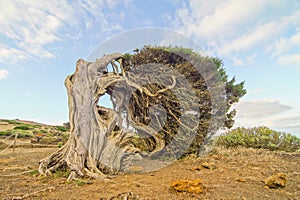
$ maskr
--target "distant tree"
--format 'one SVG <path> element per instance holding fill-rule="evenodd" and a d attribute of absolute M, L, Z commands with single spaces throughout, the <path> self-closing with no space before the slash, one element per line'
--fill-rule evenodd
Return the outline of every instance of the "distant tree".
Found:
<path fill-rule="evenodd" d="M 68 128 L 66 129 L 70 129 L 70 123 L 68 122 L 64 123 L 63 122 L 63 127 Z"/>
<path fill-rule="evenodd" d="M 70 119 L 70 136 L 68 141 L 61 149 L 44 159 L 40 162 L 39 173 L 48 174 L 60 168 L 69 168 L 71 172 L 69 179 L 85 175 L 95 177 L 105 173 L 112 174 L 129 169 L 137 158 L 149 159 L 176 158 L 187 154 L 200 152 L 200 148 L 208 137 L 219 129 L 232 127 L 236 110 L 229 111 L 232 105 L 237 102 L 247 92 L 244 88 L 244 82 L 236 83 L 235 77 L 229 80 L 221 60 L 213 57 L 204 57 L 190 49 L 175 47 L 145 47 L 132 54 L 113 54 L 104 56 L 91 63 L 81 59 L 77 61 L 75 73 L 67 77 L 65 83 L 68 92 Z M 108 108 L 98 105 L 99 99 L 106 94 L 110 95 L 114 108 Z M 112 67 L 114 72 L 108 72 L 107 67 Z"/>

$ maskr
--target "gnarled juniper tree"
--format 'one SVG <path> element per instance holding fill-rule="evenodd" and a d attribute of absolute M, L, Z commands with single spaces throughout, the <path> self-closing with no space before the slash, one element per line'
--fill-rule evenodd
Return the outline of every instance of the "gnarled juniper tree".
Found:
<path fill-rule="evenodd" d="M 169 157 L 174 158 L 192 153 L 199 153 L 201 146 L 208 137 L 220 128 L 230 128 L 234 122 L 235 111 L 229 112 L 230 107 L 235 103 L 246 93 L 243 82 L 236 84 L 234 78 L 229 80 L 222 63 L 220 59 L 209 57 L 203 57 L 189 49 L 181 48 L 171 48 L 145 47 L 133 54 L 127 54 L 123 55 L 118 53 L 104 56 L 94 62 L 88 62 L 81 59 L 77 61 L 75 73 L 66 77 L 65 84 L 68 94 L 70 126 L 70 134 L 69 139 L 63 147 L 51 155 L 40 161 L 39 172 L 43 174 L 49 174 L 60 168 L 67 168 L 71 171 L 69 179 L 79 176 L 101 177 L 105 174 L 113 174 L 130 168 L 135 161 L 143 159 L 151 160 Z M 98 105 L 99 99 L 106 94 L 110 95 L 113 106 L 109 108 Z M 108 68 L 114 69 L 109 72 Z"/>

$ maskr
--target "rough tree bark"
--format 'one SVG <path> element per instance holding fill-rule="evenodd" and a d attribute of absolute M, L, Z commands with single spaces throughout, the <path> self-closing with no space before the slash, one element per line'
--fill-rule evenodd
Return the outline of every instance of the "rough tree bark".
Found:
<path fill-rule="evenodd" d="M 40 161 L 39 172 L 46 175 L 50 174 L 59 169 L 70 169 L 69 181 L 79 176 L 88 176 L 96 178 L 103 177 L 107 174 L 114 174 L 127 169 L 136 161 L 140 161 L 144 156 L 148 159 L 154 159 L 158 157 L 171 156 L 177 157 L 183 154 L 185 149 L 191 144 L 190 153 L 199 152 L 199 147 L 204 141 L 210 121 L 210 97 L 204 80 L 197 71 L 193 71 L 190 63 L 178 56 L 162 51 L 157 52 L 153 51 L 147 60 L 142 52 L 138 55 L 129 59 L 118 53 L 104 56 L 94 62 L 88 62 L 81 59 L 77 61 L 75 73 L 66 77 L 65 84 L 68 96 L 70 127 L 70 137 L 66 144 L 60 149 L 51 155 Z M 144 64 L 144 69 L 155 69 L 163 82 L 159 84 L 147 76 L 132 69 Z M 108 108 L 98 105 L 99 100 L 104 94 L 110 94 L 114 108 Z M 170 71 L 164 71 L 164 65 L 172 66 L 179 74 L 183 74 L 182 78 L 177 74 Z M 200 116 L 195 115 L 187 119 L 184 117 L 200 110 Z M 155 108 L 156 115 L 151 112 L 150 106 L 161 105 Z M 183 81 L 187 78 L 191 88 Z M 107 71 L 109 67 L 113 69 L 111 72 Z M 194 90 L 196 95 L 189 94 Z M 189 96 L 183 96 L 186 92 Z M 188 142 L 185 138 L 191 138 Z M 155 62 L 155 66 L 150 65 Z"/>
<path fill-rule="evenodd" d="M 53 154 L 46 158 L 40 161 L 39 172 L 43 174 L 49 174 L 59 168 L 68 167 L 71 171 L 69 179 L 79 176 L 88 175 L 88 176 L 97 177 L 105 172 L 113 173 L 120 169 L 121 159 L 126 155 L 125 152 L 135 153 L 137 149 L 130 145 L 125 148 L 121 148 L 127 141 L 129 134 L 123 136 L 121 130 L 113 130 L 118 122 L 118 116 L 110 108 L 101 107 L 97 105 L 99 98 L 104 95 L 108 86 L 118 81 L 121 81 L 122 77 L 117 73 L 106 73 L 108 64 L 122 58 L 122 54 L 113 54 L 105 56 L 95 62 L 91 63 L 82 60 L 78 60 L 76 66 L 76 70 L 74 74 L 66 78 L 65 85 L 67 89 L 69 102 L 70 134 L 69 140 L 63 147 Z M 118 142 L 118 146 L 114 145 Z"/>

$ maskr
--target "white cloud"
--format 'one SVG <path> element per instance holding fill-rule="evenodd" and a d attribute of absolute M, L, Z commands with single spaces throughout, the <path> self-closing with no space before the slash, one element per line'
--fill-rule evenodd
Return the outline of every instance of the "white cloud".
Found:
<path fill-rule="evenodd" d="M 38 1 L 40 0 L 22 1 L 17 0 L 7 1 L 1 0 L 0 14 L 0 34 L 6 38 L 6 45 L 8 47 L 5 51 L 6 55 L 0 57 L 1 61 L 10 64 L 29 57 L 34 57 L 44 59 L 54 58 L 55 57 L 48 45 L 64 40 L 67 35 L 67 39 L 74 38 L 93 26 L 92 25 L 99 27 L 99 32 L 104 31 L 119 30 L 123 28 L 117 22 L 111 23 L 112 19 L 117 19 L 117 15 L 113 18 L 109 15 L 105 15 L 104 11 L 115 7 L 119 4 L 125 2 L 107 0 L 98 2 L 94 1 Z M 124 18 L 124 13 L 118 17 Z M 125 5 L 129 4 L 130 1 L 126 1 Z"/>
<path fill-rule="evenodd" d="M 115 0 L 105 0 L 105 2 L 108 6 L 110 9 L 111 9 L 117 6 L 120 2 Z M 123 0 L 122 3 L 123 5 L 128 6 L 128 4 L 132 2 L 132 0 Z"/>
<path fill-rule="evenodd" d="M 249 26 L 249 22 L 255 21 L 259 16 L 269 5 L 271 1 L 261 1 L 257 0 L 242 2 L 243 1 L 232 0 L 222 1 L 216 0 L 212 1 L 198 0 L 190 0 L 189 8 L 188 6 L 178 10 L 177 19 L 182 26 L 181 31 L 183 31 L 190 36 L 195 35 L 199 37 L 203 37 L 206 39 L 215 39 L 219 40 L 222 39 L 235 38 L 236 34 L 241 32 L 245 30 L 245 28 Z M 242 28 L 243 30 L 239 30 Z"/>
<path fill-rule="evenodd" d="M 276 130 L 284 131 L 292 133 L 300 136 L 300 118 L 299 105 L 286 105 L 276 100 L 242 100 L 234 107 L 237 109 L 236 122 L 235 127 L 242 126 L 247 127 L 262 126 L 267 126 Z"/>
<path fill-rule="evenodd" d="M 221 57 L 225 57 L 232 60 L 235 64 L 240 65 L 246 64 L 250 61 L 241 56 L 249 53 L 254 54 L 260 51 L 273 54 L 275 49 L 279 48 L 284 49 L 288 48 L 293 49 L 295 45 L 300 43 L 300 34 L 296 34 L 287 39 L 288 41 L 281 42 L 276 40 L 296 28 L 300 26 L 300 17 L 299 2 L 294 2 L 288 4 L 283 0 L 256 0 L 250 1 L 228 0 L 223 1 L 217 0 L 210 1 L 200 0 L 190 0 L 188 4 L 177 10 L 173 27 L 183 33 L 196 38 L 197 40 L 206 45 L 209 52 Z"/>
<path fill-rule="evenodd" d="M 235 66 L 241 66 L 246 64 L 244 63 L 252 63 L 255 59 L 257 57 L 257 53 L 255 53 L 253 54 L 248 56 L 244 56 L 243 58 L 240 56 L 236 55 L 232 55 L 231 58 Z"/>
<path fill-rule="evenodd" d="M 49 12 L 46 11 L 47 7 L 54 7 L 46 2 L 42 3 L 42 1 L 31 1 L 25 2 L 9 1 L 5 1 L 1 8 L 1 12 L 0 23 L 1 27 L 0 33 L 4 35 L 8 38 L 13 39 L 15 43 L 19 53 L 23 50 L 23 54 L 34 56 L 41 58 L 55 57 L 43 47 L 46 45 L 60 39 L 56 36 L 56 32 L 62 24 L 60 20 L 56 16 L 52 14 L 55 10 L 49 10 Z M 60 9 L 57 9 L 57 13 L 60 13 Z"/>
<path fill-rule="evenodd" d="M 300 136 L 300 118 L 299 113 L 297 114 L 290 114 L 289 112 L 289 115 L 287 115 L 275 117 L 271 120 L 269 126 L 277 130 L 278 130 L 291 133 L 297 135 L 299 138 Z"/>
<path fill-rule="evenodd" d="M 8 75 L 9 73 L 10 72 L 4 69 L 0 69 L 0 80 L 1 80 L 5 79 Z"/>
<path fill-rule="evenodd" d="M 236 53 L 248 50 L 256 45 L 257 45 L 269 39 L 271 36 L 274 37 L 274 30 L 278 30 L 279 28 L 279 24 L 275 22 L 268 22 L 268 23 L 258 26 L 252 31 L 245 34 L 235 39 L 228 44 L 224 45 L 218 52 L 222 54 L 220 55 L 231 55 L 231 53 Z"/>
<path fill-rule="evenodd" d="M 288 55 L 283 55 L 278 58 L 279 65 L 280 64 L 284 66 L 293 66 L 300 67 L 300 54 L 286 54 Z"/>
<path fill-rule="evenodd" d="M 236 105 L 236 106 L 238 110 L 238 116 L 242 118 L 265 117 L 281 113 L 287 110 L 293 108 L 290 106 L 281 104 L 279 101 L 275 100 L 243 100 Z"/>
<path fill-rule="evenodd" d="M 28 59 L 28 54 L 26 54 L 26 52 L 13 48 L 12 48 L 5 46 L 0 46 L 0 62 L 10 64 L 15 64 L 17 61 L 24 60 Z"/>
<path fill-rule="evenodd" d="M 271 53 L 272 57 L 276 57 L 281 56 L 281 55 L 296 49 L 300 49 L 300 30 L 297 30 L 297 32 L 293 34 L 290 35 L 290 37 L 281 37 L 274 42 L 275 43 L 270 45 L 266 48 L 266 52 Z M 300 18 L 300 15 L 299 16 Z"/>

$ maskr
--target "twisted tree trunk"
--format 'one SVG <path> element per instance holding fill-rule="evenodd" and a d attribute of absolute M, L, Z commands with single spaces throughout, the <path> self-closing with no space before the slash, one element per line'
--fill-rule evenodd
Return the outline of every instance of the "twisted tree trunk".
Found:
<path fill-rule="evenodd" d="M 132 145 L 126 144 L 129 140 L 130 134 L 123 134 L 121 130 L 116 128 L 117 124 L 120 120 L 118 115 L 112 109 L 103 107 L 97 105 L 100 97 L 106 93 L 109 86 L 124 79 L 120 74 L 111 72 L 107 74 L 107 65 L 117 60 L 121 60 L 122 54 L 114 54 L 105 56 L 95 62 L 91 63 L 82 60 L 78 60 L 76 66 L 76 70 L 74 74 L 66 78 L 65 83 L 68 92 L 70 127 L 70 137 L 68 141 L 63 147 L 53 154 L 46 158 L 40 161 L 39 172 L 43 174 L 49 174 L 59 168 L 68 167 L 71 172 L 69 179 L 79 176 L 87 175 L 94 177 L 98 177 L 104 173 L 114 173 L 120 170 L 122 160 L 125 156 L 130 154 L 134 155 L 138 150 Z"/>

